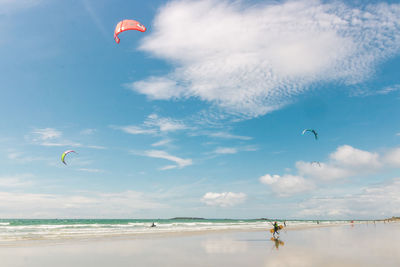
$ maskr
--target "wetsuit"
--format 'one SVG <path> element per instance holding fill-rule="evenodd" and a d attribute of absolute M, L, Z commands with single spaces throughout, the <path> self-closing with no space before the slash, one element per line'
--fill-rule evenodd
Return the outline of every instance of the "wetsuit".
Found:
<path fill-rule="evenodd" d="M 274 223 L 273 225 L 274 229 L 274 234 L 273 232 L 274 236 L 277 232 L 279 235 L 278 230 L 279 232 L 279 227 L 277 223 Z"/>

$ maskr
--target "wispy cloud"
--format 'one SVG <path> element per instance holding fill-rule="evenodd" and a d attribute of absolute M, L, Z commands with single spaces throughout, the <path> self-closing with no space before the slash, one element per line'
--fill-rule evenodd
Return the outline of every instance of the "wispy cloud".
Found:
<path fill-rule="evenodd" d="M 31 142 L 38 145 L 50 147 L 85 147 L 95 149 L 105 149 L 105 147 L 97 145 L 85 145 L 81 143 L 68 140 L 64 138 L 62 132 L 54 128 L 39 128 L 32 130 L 29 134 L 24 137 Z"/>
<path fill-rule="evenodd" d="M 164 209 L 169 206 L 161 202 L 153 195 L 129 190 L 127 191 L 113 193 L 101 192 L 88 192 L 68 194 L 55 194 L 8 192 L 4 192 L 0 191 L 0 217 L 25 218 L 27 217 L 32 218 L 103 218 L 130 218 L 143 216 L 145 210 Z"/>
<path fill-rule="evenodd" d="M 251 140 L 252 138 L 253 137 L 245 136 L 235 135 L 231 133 L 227 132 L 211 132 L 206 134 L 207 135 L 211 137 L 226 139 L 230 139 L 247 140 Z"/>
<path fill-rule="evenodd" d="M 37 137 L 33 139 L 36 141 L 37 140 L 45 140 L 56 139 L 62 136 L 62 132 L 57 130 L 53 128 L 44 128 L 40 129 L 36 129 L 32 131 L 32 135 L 33 134 Z"/>
<path fill-rule="evenodd" d="M 82 144 L 63 139 L 62 137 L 63 133 L 60 131 L 53 128 L 37 128 L 32 131 L 28 136 L 26 136 L 28 140 L 36 144 L 43 146 L 54 146 L 56 147 L 61 146 L 59 147 L 64 146 L 81 147 L 83 145 Z"/>
<path fill-rule="evenodd" d="M 377 91 L 376 93 L 378 94 L 382 94 L 385 95 L 396 91 L 400 91 L 400 84 L 395 84 L 397 85 L 388 86 L 382 89 Z"/>
<path fill-rule="evenodd" d="M 113 128 L 122 130 L 124 132 L 130 134 L 135 134 L 133 135 L 140 134 L 155 134 L 158 132 L 154 129 L 144 129 L 138 126 L 112 126 Z"/>
<path fill-rule="evenodd" d="M 400 84 L 395 84 L 393 85 L 384 87 L 384 88 L 377 90 L 371 90 L 361 89 L 357 90 L 354 92 L 353 93 L 354 96 L 359 96 L 363 97 L 379 95 L 385 95 L 398 91 L 400 91 Z"/>
<path fill-rule="evenodd" d="M 9 150 L 7 156 L 8 159 L 19 163 L 26 163 L 36 161 L 51 161 L 51 158 L 47 158 L 42 156 L 33 155 L 22 151 L 18 151 L 13 149 L 11 150 Z"/>
<path fill-rule="evenodd" d="M 150 114 L 145 122 L 145 125 L 149 127 L 155 127 L 159 129 L 159 131 L 164 132 L 171 132 L 179 130 L 183 130 L 188 128 L 182 121 L 170 118 L 164 118 L 160 117 L 156 114 Z"/>
<path fill-rule="evenodd" d="M 210 206 L 230 207 L 243 203 L 246 199 L 247 197 L 245 193 L 221 192 L 223 193 L 208 192 L 202 197 L 201 201 Z"/>
<path fill-rule="evenodd" d="M 148 157 L 157 158 L 168 160 L 176 163 L 176 165 L 170 165 L 162 167 L 161 170 L 164 170 L 176 168 L 182 168 L 193 164 L 192 159 L 186 159 L 171 155 L 165 151 L 161 150 L 148 150 L 143 153 L 143 155 Z"/>
<path fill-rule="evenodd" d="M 172 1 L 161 8 L 154 21 L 151 32 L 144 40 L 140 48 L 161 59 L 172 62 L 177 67 L 166 76 L 156 76 L 132 83 L 130 88 L 153 99 L 184 99 L 192 97 L 215 104 L 228 112 L 249 117 L 261 115 L 280 108 L 291 102 L 293 97 L 310 89 L 317 83 L 333 82 L 355 84 L 365 81 L 373 73 L 377 63 L 398 53 L 400 48 L 400 5 L 380 3 L 357 8 L 338 1 L 328 3 L 314 0 L 286 1 L 282 3 L 270 2 L 254 5 L 243 2 L 229 1 L 206 0 L 204 1 Z"/>
<path fill-rule="evenodd" d="M 66 142 L 44 142 L 40 143 L 41 146 L 56 147 L 80 147 L 84 146 L 80 143 L 77 143 L 68 141 Z"/>
<path fill-rule="evenodd" d="M 111 126 L 112 128 L 121 130 L 127 133 L 132 134 L 148 134 L 153 135 L 162 133 L 173 132 L 181 130 L 190 129 L 183 121 L 171 118 L 160 117 L 156 114 L 150 114 L 146 119 L 143 124 L 139 126 L 135 125 L 125 126 Z"/>
<path fill-rule="evenodd" d="M 255 146 L 238 146 L 236 147 L 218 147 L 211 153 L 214 154 L 221 154 L 219 155 L 228 154 L 236 154 L 242 151 L 246 151 L 248 152 L 252 151 L 256 151 L 259 149 Z"/>
<path fill-rule="evenodd" d="M 39 4 L 43 0 L 17 0 L 19 1 L 13 0 L 0 0 L 0 14 L 4 14 L 17 11 L 17 10 L 30 8 Z"/>
<path fill-rule="evenodd" d="M 169 144 L 173 141 L 170 139 L 164 139 L 162 140 L 161 140 L 155 143 L 151 144 L 151 146 L 156 147 L 160 146 L 164 146 Z"/>
<path fill-rule="evenodd" d="M 20 175 L 4 176 L 0 176 L 0 188 L 5 188 L 3 187 L 10 188 L 16 188 L 27 187 L 33 185 L 33 181 L 30 179 L 35 176 L 31 175 L 33 174 L 18 174 Z"/>
<path fill-rule="evenodd" d="M 98 130 L 89 128 L 87 129 L 85 129 L 80 132 L 82 135 L 91 135 L 93 134 Z"/>
<path fill-rule="evenodd" d="M 214 152 L 214 153 L 219 154 L 235 154 L 239 151 L 235 148 L 231 147 L 218 147 Z"/>
<path fill-rule="evenodd" d="M 83 4 L 86 11 L 88 12 L 89 16 L 94 23 L 105 38 L 108 39 L 108 30 L 107 30 L 99 16 L 97 15 L 95 10 L 88 0 L 83 0 Z"/>

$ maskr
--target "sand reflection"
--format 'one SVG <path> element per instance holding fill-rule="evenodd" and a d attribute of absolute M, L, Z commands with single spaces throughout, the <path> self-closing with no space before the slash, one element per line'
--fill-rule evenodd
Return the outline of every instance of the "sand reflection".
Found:
<path fill-rule="evenodd" d="M 281 246 L 283 246 L 286 244 L 279 238 L 270 237 L 272 238 L 270 240 L 274 243 L 274 247 L 272 248 L 276 248 L 274 249 L 279 250 L 280 245 Z"/>
<path fill-rule="evenodd" d="M 240 241 L 229 238 L 224 238 L 222 239 L 208 239 L 204 240 L 201 244 L 207 254 L 230 254 L 243 253 L 247 252 L 248 248 L 248 242 L 244 241 Z"/>
<path fill-rule="evenodd" d="M 376 225 L 372 228 L 367 225 L 356 225 L 352 224 L 345 227 L 338 227 L 315 229 L 308 229 L 300 231 L 289 231 L 286 237 L 289 241 L 287 246 L 278 253 L 272 253 L 266 260 L 264 266 L 274 267 L 275 266 L 400 266 L 400 256 L 398 252 L 400 237 L 400 225 L 396 225 L 392 227 L 385 227 L 382 225 Z M 273 240 L 274 244 L 274 251 L 282 247 L 277 240 Z"/>

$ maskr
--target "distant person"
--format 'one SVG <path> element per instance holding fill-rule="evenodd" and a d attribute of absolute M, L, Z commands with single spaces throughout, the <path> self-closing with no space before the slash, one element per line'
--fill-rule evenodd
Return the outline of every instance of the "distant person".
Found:
<path fill-rule="evenodd" d="M 284 227 L 286 227 L 286 221 L 284 221 Z"/>
<path fill-rule="evenodd" d="M 156 227 L 155 223 L 153 222 L 151 226 L 152 227 Z"/>

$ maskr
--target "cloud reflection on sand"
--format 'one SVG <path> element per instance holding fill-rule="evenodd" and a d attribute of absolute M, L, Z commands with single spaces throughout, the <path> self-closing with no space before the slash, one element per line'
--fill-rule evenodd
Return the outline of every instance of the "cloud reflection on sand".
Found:
<path fill-rule="evenodd" d="M 397 245 L 400 240 L 400 225 L 392 225 L 388 227 L 382 224 L 376 225 L 359 224 L 347 226 L 304 230 L 297 232 L 289 232 L 285 237 L 289 240 L 285 244 L 284 249 L 274 250 L 270 256 L 266 258 L 264 266 L 272 267 L 289 266 L 400 266 L 400 258 Z"/>

